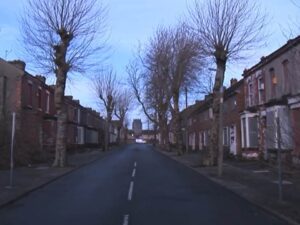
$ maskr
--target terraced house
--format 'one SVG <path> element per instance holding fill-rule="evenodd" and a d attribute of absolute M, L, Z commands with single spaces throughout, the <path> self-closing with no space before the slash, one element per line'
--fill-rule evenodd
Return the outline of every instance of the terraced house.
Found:
<path fill-rule="evenodd" d="M 41 160 L 53 156 L 56 136 L 56 113 L 54 105 L 54 88 L 46 84 L 46 77 L 39 75 L 34 76 L 25 71 L 26 65 L 24 62 L 18 60 L 8 62 L 0 58 L 0 164 L 5 164 L 8 160 L 12 126 L 12 114 L 16 113 L 16 121 L 15 146 L 16 160 L 18 164 L 27 164 L 37 160 Z M 104 121 L 100 114 L 90 108 L 86 108 L 80 105 L 79 101 L 74 99 L 70 96 L 65 96 L 65 103 L 68 110 L 67 137 L 67 145 L 68 149 L 73 149 L 86 146 L 102 146 L 104 129 Z"/>
<path fill-rule="evenodd" d="M 261 58 L 260 62 L 249 69 L 245 70 L 240 81 L 232 78 L 230 87 L 224 90 L 223 117 L 223 146 L 226 153 L 246 158 L 258 158 L 268 160 L 275 160 L 277 156 L 277 152 L 279 148 L 284 152 L 284 158 L 285 162 L 293 165 L 300 166 L 300 37 L 290 40 L 284 45 L 269 55 Z M 189 107 L 193 111 L 188 116 L 187 122 L 188 138 L 188 144 L 190 149 L 195 150 L 203 150 L 209 147 L 210 133 L 212 118 L 211 110 L 212 98 L 208 94 L 203 101 L 199 101 L 194 105 Z"/>
<path fill-rule="evenodd" d="M 240 117 L 240 113 L 243 109 L 244 103 L 244 97 L 243 80 L 238 81 L 232 78 L 230 86 L 224 92 L 223 115 L 223 142 L 224 150 L 227 154 L 238 155 L 242 155 L 241 148 L 241 134 Z M 209 147 L 210 137 L 210 133 L 212 122 L 212 96 L 208 95 L 203 101 L 199 101 L 196 103 L 196 107 L 190 115 L 188 122 L 189 145 L 192 150 L 197 150 L 195 149 L 204 150 Z"/>
<path fill-rule="evenodd" d="M 300 96 L 300 37 L 290 40 L 283 46 L 266 57 L 262 57 L 260 62 L 248 70 L 245 70 L 243 75 L 244 79 L 244 84 L 246 96 L 245 100 L 246 104 L 245 109 L 241 116 L 242 132 L 242 149 L 255 152 L 259 156 L 266 159 L 270 159 L 274 158 L 279 147 L 285 152 L 285 160 L 290 163 L 300 165 Z"/>

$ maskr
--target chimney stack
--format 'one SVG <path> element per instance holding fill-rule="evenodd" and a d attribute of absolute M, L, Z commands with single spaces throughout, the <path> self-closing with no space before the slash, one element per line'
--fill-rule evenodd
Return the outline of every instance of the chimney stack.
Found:
<path fill-rule="evenodd" d="M 36 75 L 35 77 L 39 80 L 43 82 L 44 84 L 46 81 L 46 77 L 45 77 L 41 75 Z"/>
<path fill-rule="evenodd" d="M 12 65 L 13 65 L 17 68 L 23 71 L 25 71 L 26 65 L 27 64 L 23 61 L 19 60 L 14 60 L 12 61 L 7 61 Z"/>
<path fill-rule="evenodd" d="M 232 86 L 237 83 L 237 79 L 236 78 L 232 78 L 230 81 L 231 86 Z"/>

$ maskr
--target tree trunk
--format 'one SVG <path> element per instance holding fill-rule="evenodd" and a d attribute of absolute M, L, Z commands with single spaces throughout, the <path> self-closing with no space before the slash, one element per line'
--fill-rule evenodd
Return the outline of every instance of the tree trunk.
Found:
<path fill-rule="evenodd" d="M 121 127 L 118 127 L 117 140 L 117 144 L 120 144 L 120 137 Z"/>
<path fill-rule="evenodd" d="M 107 118 L 106 128 L 105 143 L 105 149 L 104 149 L 105 151 L 109 150 L 110 138 L 110 127 L 112 118 L 112 114 L 111 111 L 108 111 Z"/>
<path fill-rule="evenodd" d="M 163 128 L 162 126 L 163 132 L 163 145 L 165 150 L 170 151 L 169 133 L 168 130 L 167 120 L 164 117 L 163 122 Z"/>
<path fill-rule="evenodd" d="M 224 56 L 220 56 L 217 52 L 218 57 L 216 57 L 217 64 L 217 68 L 214 86 L 213 91 L 213 95 L 212 116 L 212 126 L 210 134 L 210 145 L 208 151 L 205 155 L 203 163 L 205 166 L 209 166 L 216 165 L 217 159 L 218 148 L 219 140 L 219 129 L 223 128 L 219 128 L 220 110 L 220 101 L 222 93 L 221 92 L 221 88 L 223 87 L 224 77 L 226 66 L 226 57 Z"/>
<path fill-rule="evenodd" d="M 66 144 L 67 136 L 66 138 L 67 130 L 67 112 L 66 107 L 64 103 L 64 93 L 66 80 L 66 76 L 62 71 L 58 71 L 57 74 L 56 84 L 55 89 L 55 102 L 57 117 L 56 149 L 55 150 L 55 159 L 53 165 L 53 167 L 65 167 L 67 163 L 66 152 Z"/>
<path fill-rule="evenodd" d="M 179 109 L 179 95 L 178 93 L 174 93 L 173 97 L 174 107 L 174 113 L 175 131 L 175 140 L 176 150 L 178 155 L 182 155 L 183 154 L 182 143 L 183 142 L 182 139 L 181 122 L 180 114 Z"/>
<path fill-rule="evenodd" d="M 67 74 L 70 68 L 69 64 L 67 63 L 66 58 L 68 47 L 73 37 L 73 35 L 68 32 L 63 28 L 57 32 L 61 39 L 60 44 L 53 46 L 54 53 L 55 59 L 54 57 L 56 79 L 55 92 L 55 96 L 54 100 L 56 109 L 57 117 L 57 125 L 56 148 L 55 159 L 53 165 L 55 167 L 65 167 L 67 163 L 66 153 L 67 129 L 67 111 L 66 107 L 64 103 L 64 99 L 65 89 Z"/>
<path fill-rule="evenodd" d="M 108 150 L 109 142 L 110 137 L 109 139 L 110 133 L 109 135 L 110 121 L 109 123 L 108 118 L 105 124 L 105 136 L 104 145 L 104 149 L 102 150 L 106 151 Z"/>
<path fill-rule="evenodd" d="M 159 123 L 160 140 L 160 141 L 159 145 L 160 143 L 161 148 L 167 151 L 171 150 L 170 149 L 169 140 L 169 136 L 167 123 L 166 119 L 162 118 Z"/>

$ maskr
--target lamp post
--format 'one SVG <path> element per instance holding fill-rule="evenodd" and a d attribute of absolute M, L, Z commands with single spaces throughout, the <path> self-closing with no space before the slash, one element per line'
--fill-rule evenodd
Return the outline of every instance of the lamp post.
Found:
<path fill-rule="evenodd" d="M 188 128 L 187 130 L 188 126 L 188 120 L 187 116 L 188 116 L 186 112 L 185 121 L 185 140 L 186 148 L 186 152 L 188 152 L 189 145 L 188 140 Z M 185 98 L 186 102 L 185 100 L 186 106 L 186 110 L 188 106 L 188 91 L 186 86 L 185 88 Z"/>
<path fill-rule="evenodd" d="M 278 198 L 280 202 L 281 202 L 283 198 L 282 195 L 282 188 L 283 184 L 282 173 L 282 163 L 281 152 L 282 154 L 281 147 L 281 134 L 280 121 L 278 113 L 278 111 L 276 111 L 276 119 L 277 137 L 277 147 L 278 147 L 277 151 L 278 169 Z"/>
<path fill-rule="evenodd" d="M 222 85 L 219 92 L 220 101 L 219 112 L 219 130 L 218 150 L 218 176 L 221 177 L 223 172 L 223 85 Z"/>
<path fill-rule="evenodd" d="M 13 186 L 13 180 L 14 164 L 14 147 L 15 131 L 16 115 L 16 114 L 14 111 L 12 114 L 12 128 L 11 139 L 11 143 L 10 160 L 10 173 L 9 186 L 6 187 L 8 188 L 12 188 Z"/>

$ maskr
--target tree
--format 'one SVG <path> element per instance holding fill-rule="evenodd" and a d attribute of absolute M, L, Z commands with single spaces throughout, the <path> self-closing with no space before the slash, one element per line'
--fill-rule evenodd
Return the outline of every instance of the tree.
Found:
<path fill-rule="evenodd" d="M 213 93 L 213 103 L 212 107 L 213 115 L 213 121 L 210 138 L 210 148 L 203 162 L 206 166 L 215 164 L 218 150 L 218 145 L 222 140 L 222 128 L 219 124 L 220 108 L 220 102 L 222 98 L 222 90 L 227 62 L 231 60 L 239 60 L 247 56 L 248 53 L 262 43 L 263 37 L 263 29 L 265 25 L 266 17 L 264 13 L 260 9 L 255 1 L 247 0 L 208 0 L 200 2 L 195 0 L 194 7 L 189 9 L 189 14 L 191 17 L 191 25 L 197 34 L 205 55 L 213 58 L 216 64 L 216 72 Z M 222 156 L 222 149 L 219 153 L 219 164 Z"/>
<path fill-rule="evenodd" d="M 201 43 L 197 41 L 196 36 L 191 31 L 185 23 L 180 23 L 175 27 L 169 30 L 169 36 L 165 37 L 170 39 L 170 41 L 172 44 L 167 55 L 169 55 L 170 63 L 169 67 L 171 71 L 170 73 L 169 82 L 171 86 L 172 98 L 172 106 L 171 104 L 172 118 L 174 123 L 175 129 L 175 142 L 178 153 L 180 156 L 182 153 L 182 139 L 183 137 L 181 129 L 181 123 L 179 101 L 182 92 L 186 88 L 191 88 L 197 83 L 198 77 L 199 72 L 204 64 L 204 60 L 202 60 L 201 48 L 200 47 Z"/>
<path fill-rule="evenodd" d="M 196 81 L 198 83 L 196 83 L 193 91 L 198 94 L 203 95 L 209 95 L 213 93 L 214 79 L 215 74 L 213 73 L 212 73 L 211 69 L 205 69 L 205 67 L 202 71 L 202 73 Z"/>
<path fill-rule="evenodd" d="M 129 77 L 129 83 L 137 100 L 142 107 L 143 111 L 149 120 L 158 128 L 160 135 L 160 145 L 165 149 L 169 149 L 169 136 L 168 131 L 169 109 L 172 96 L 170 81 L 170 77 L 171 69 L 170 70 L 171 60 L 170 50 L 172 47 L 172 39 L 170 37 L 169 29 L 159 27 L 142 50 L 139 51 L 135 59 L 128 65 L 127 70 Z"/>
<path fill-rule="evenodd" d="M 91 82 L 93 82 L 93 86 L 97 96 L 104 107 L 106 113 L 105 134 L 104 147 L 104 151 L 108 150 L 110 139 L 109 134 L 109 130 L 112 119 L 113 114 L 118 96 L 118 85 L 116 79 L 116 75 L 112 68 L 107 68 L 109 69 L 101 69 Z"/>
<path fill-rule="evenodd" d="M 136 61 L 132 61 L 127 67 L 127 72 L 129 76 L 129 83 L 137 100 L 142 107 L 144 113 L 147 117 L 154 125 L 158 130 L 160 134 L 160 145 L 165 149 L 169 149 L 168 122 L 168 112 L 171 96 L 170 87 L 167 82 L 167 76 L 163 76 L 162 73 L 155 72 L 154 68 L 147 67 L 138 63 L 139 58 L 137 58 Z"/>
<path fill-rule="evenodd" d="M 132 97 L 131 92 L 127 89 L 125 88 L 120 91 L 117 97 L 116 102 L 114 113 L 115 115 L 119 120 L 118 132 L 117 141 L 119 144 L 120 140 L 120 134 L 121 130 L 123 127 L 126 128 L 125 124 L 126 116 L 130 108 L 130 106 L 132 102 Z"/>
<path fill-rule="evenodd" d="M 103 30 L 103 22 L 106 12 L 105 8 L 95 0 L 28 0 L 28 3 L 24 10 L 24 14 L 22 18 L 22 38 L 24 43 L 25 49 L 29 54 L 37 68 L 41 69 L 46 73 L 54 73 L 56 77 L 55 92 L 55 104 L 57 116 L 56 151 L 53 166 L 64 167 L 66 164 L 66 125 L 67 117 L 66 108 L 64 104 L 65 88 L 67 78 L 71 72 L 84 72 L 94 63 L 91 57 L 103 49 L 103 45 L 99 45 L 99 35 Z"/>
<path fill-rule="evenodd" d="M 299 35 L 300 26 L 299 25 L 299 16 L 297 13 L 297 15 L 290 17 L 288 23 L 285 23 L 283 27 L 282 25 L 281 28 L 283 34 L 286 39 L 290 39 L 295 37 Z M 300 9 L 300 3 L 295 0 L 290 0 L 290 1 L 296 8 Z"/>

